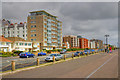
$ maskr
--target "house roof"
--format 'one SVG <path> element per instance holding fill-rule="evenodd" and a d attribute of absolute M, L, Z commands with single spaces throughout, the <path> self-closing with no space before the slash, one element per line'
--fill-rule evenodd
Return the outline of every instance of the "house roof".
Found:
<path fill-rule="evenodd" d="M 8 37 L 6 38 L 14 42 L 15 41 L 25 41 L 25 40 L 19 37 Z"/>
<path fill-rule="evenodd" d="M 0 36 L 0 42 L 13 42 L 7 39 L 2 36 Z"/>

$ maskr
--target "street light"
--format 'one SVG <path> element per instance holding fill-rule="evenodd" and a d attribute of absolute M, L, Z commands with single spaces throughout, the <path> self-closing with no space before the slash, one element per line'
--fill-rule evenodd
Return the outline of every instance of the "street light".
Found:
<path fill-rule="evenodd" d="M 105 35 L 106 39 L 106 45 L 108 45 L 108 39 L 109 35 Z"/>

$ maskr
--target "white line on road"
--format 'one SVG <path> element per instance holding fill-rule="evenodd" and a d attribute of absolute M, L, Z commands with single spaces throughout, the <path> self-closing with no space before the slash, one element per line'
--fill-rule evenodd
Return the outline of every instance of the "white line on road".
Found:
<path fill-rule="evenodd" d="M 89 75 L 87 76 L 85 80 L 88 80 L 86 79 L 90 78 L 90 76 L 91 76 L 96 72 L 107 63 L 113 58 L 116 54 L 113 56 L 105 62 L 99 67 L 95 70 Z"/>

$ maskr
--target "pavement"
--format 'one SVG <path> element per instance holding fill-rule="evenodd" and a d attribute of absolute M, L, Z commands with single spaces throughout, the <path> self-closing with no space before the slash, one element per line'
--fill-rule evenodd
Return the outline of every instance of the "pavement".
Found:
<path fill-rule="evenodd" d="M 114 52 L 110 54 L 106 53 L 101 53 L 85 57 L 83 57 L 76 59 L 71 60 L 64 62 L 63 62 L 56 64 L 51 65 L 37 68 L 25 71 L 22 71 L 20 72 L 7 75 L 3 75 L 2 77 L 5 78 L 88 78 L 86 79 L 93 78 L 117 78 L 118 76 L 118 52 L 117 50 L 115 51 Z"/>

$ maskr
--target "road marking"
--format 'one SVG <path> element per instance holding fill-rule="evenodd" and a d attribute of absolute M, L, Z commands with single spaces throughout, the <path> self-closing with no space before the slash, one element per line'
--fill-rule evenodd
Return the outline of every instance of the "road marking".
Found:
<path fill-rule="evenodd" d="M 89 78 L 102 67 L 112 59 L 115 55 L 113 56 L 105 62 L 99 67 L 95 70 L 89 75 L 87 76 L 85 80 L 87 80 Z"/>

